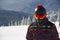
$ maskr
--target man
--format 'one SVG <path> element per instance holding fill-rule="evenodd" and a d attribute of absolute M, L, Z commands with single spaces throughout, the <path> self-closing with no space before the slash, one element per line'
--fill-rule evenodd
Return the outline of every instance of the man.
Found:
<path fill-rule="evenodd" d="M 48 20 L 46 16 L 47 16 L 45 8 L 41 5 L 38 5 L 35 10 L 34 19 L 35 17 L 35 22 L 31 23 L 29 27 L 28 28 L 27 34 L 26 37 L 27 40 L 59 40 L 59 37 L 55 24 L 54 24 L 49 21 Z"/>

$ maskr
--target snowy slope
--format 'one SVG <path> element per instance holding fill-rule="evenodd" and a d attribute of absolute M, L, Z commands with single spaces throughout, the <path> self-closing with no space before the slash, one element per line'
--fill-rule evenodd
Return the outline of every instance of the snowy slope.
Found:
<path fill-rule="evenodd" d="M 0 40 L 26 40 L 26 36 L 27 30 L 29 25 L 23 25 L 19 26 L 15 26 L 3 27 L 5 26 L 0 27 Z M 60 33 L 59 29 L 60 31 L 60 27 L 57 26 L 59 26 L 57 21 L 56 23 L 55 21 L 55 23 L 57 27 L 58 32 Z"/>
<path fill-rule="evenodd" d="M 57 20 L 55 23 L 57 30 L 59 34 L 59 39 L 60 37 L 60 29 L 59 22 Z"/>
<path fill-rule="evenodd" d="M 28 26 L 24 26 L 26 25 L 22 26 L 14 26 L 4 27 L 0 27 L 0 40 L 26 40 L 25 36 L 26 38 L 26 34 Z"/>

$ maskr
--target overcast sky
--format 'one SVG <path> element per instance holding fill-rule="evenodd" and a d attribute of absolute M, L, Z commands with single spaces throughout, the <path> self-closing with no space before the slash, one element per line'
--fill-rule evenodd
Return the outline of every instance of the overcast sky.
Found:
<path fill-rule="evenodd" d="M 33 11 L 35 6 L 38 4 L 43 4 L 43 6 L 46 6 L 44 7 L 49 8 L 51 5 L 52 8 L 57 7 L 59 7 L 55 5 L 57 4 L 58 5 L 59 4 L 60 6 L 60 1 L 59 3 L 60 0 L 0 0 L 0 9 L 10 10 L 19 11 L 24 10 L 24 11 L 28 10 L 32 12 Z M 53 5 L 52 6 L 52 4 L 53 4 Z M 33 7 L 33 8 L 32 9 L 32 7 Z"/>
<path fill-rule="evenodd" d="M 31 0 L 0 0 L 0 8 L 10 10 L 20 10 L 30 3 L 31 3 Z"/>

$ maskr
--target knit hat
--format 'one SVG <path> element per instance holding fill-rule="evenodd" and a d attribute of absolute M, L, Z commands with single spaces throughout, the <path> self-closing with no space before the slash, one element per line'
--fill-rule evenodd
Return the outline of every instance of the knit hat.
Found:
<path fill-rule="evenodd" d="M 45 8 L 41 5 L 38 5 L 35 10 L 34 18 L 35 17 L 37 19 L 44 19 L 46 16 L 46 12 Z"/>

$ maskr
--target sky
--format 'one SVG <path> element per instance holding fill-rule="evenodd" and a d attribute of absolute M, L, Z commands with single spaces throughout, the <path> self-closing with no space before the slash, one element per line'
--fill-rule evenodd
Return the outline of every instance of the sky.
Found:
<path fill-rule="evenodd" d="M 24 0 L 2 0 L 0 1 L 0 8 L 2 8 L 2 9 L 7 9 L 7 10 L 15 10 L 18 11 L 25 7 L 27 4 L 29 4 L 30 1 L 27 1 L 27 0 L 25 1 Z M 27 1 L 27 2 L 26 1 Z"/>
<path fill-rule="evenodd" d="M 31 3 L 33 1 L 29 0 L 0 0 L 0 8 L 4 9 L 13 10 L 20 10 Z"/>
<path fill-rule="evenodd" d="M 45 8 L 49 10 L 50 9 L 60 8 L 60 6 L 57 5 L 60 5 L 60 0 L 52 0 L 54 1 L 50 0 L 33 0 L 35 1 L 31 0 L 0 0 L 0 10 L 3 9 L 4 10 L 8 10 L 19 11 L 30 12 L 30 13 L 34 12 L 35 7 L 39 4 L 42 4 Z"/>

